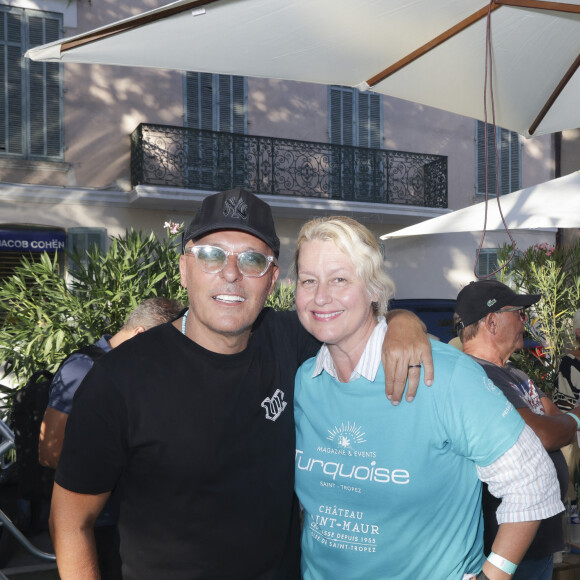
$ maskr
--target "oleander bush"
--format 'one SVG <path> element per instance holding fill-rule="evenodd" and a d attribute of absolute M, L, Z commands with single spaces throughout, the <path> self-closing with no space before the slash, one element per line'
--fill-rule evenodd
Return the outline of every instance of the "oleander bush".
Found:
<path fill-rule="evenodd" d="M 167 236 L 161 240 L 153 234 L 130 230 L 122 236 L 112 238 L 108 250 L 102 254 L 96 249 L 83 255 L 67 252 L 68 274 L 64 275 L 56 259 L 45 253 L 37 263 L 25 258 L 0 288 L 0 361 L 3 371 L 0 380 L 8 375 L 16 388 L 23 386 L 35 370 L 44 369 L 54 372 L 67 354 L 84 345 L 94 343 L 102 334 L 114 334 L 123 324 L 129 312 L 145 299 L 161 296 L 179 300 L 187 305 L 187 292 L 180 284 L 179 265 L 181 230 L 180 224 L 166 223 Z M 288 280 L 276 286 L 266 304 L 280 310 L 292 309 L 294 301 L 294 286 Z"/>
<path fill-rule="evenodd" d="M 510 261 L 512 250 L 508 245 L 498 248 L 498 259 L 500 266 L 504 266 L 499 273 L 500 280 L 518 291 L 542 295 L 541 300 L 527 311 L 530 315 L 526 325 L 529 334 L 541 347 L 534 349 L 525 349 L 514 355 L 517 365 L 529 375 L 540 388 L 550 395 L 553 391 L 561 359 L 573 343 L 573 335 L 572 320 L 575 312 L 580 306 L 580 239 L 569 247 L 556 247 L 546 244 L 537 244 L 522 252 L 517 252 Z"/>

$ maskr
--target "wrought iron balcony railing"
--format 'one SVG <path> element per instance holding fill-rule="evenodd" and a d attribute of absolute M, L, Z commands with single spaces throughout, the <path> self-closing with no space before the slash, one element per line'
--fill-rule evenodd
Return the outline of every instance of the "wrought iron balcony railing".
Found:
<path fill-rule="evenodd" d="M 388 204 L 398 204 L 442 208 L 447 208 L 447 157 L 443 156 L 357 147 L 343 146 L 321 143 L 199 130 L 164 125 L 140 124 L 132 134 L 131 173 L 133 185 L 157 185 L 213 191 L 242 187 L 258 194 L 311 197 Z"/>

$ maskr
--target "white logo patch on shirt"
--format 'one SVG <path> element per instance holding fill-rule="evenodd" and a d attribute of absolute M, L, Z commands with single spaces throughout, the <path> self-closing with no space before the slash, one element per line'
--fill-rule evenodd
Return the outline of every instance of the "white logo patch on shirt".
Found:
<path fill-rule="evenodd" d="M 272 397 L 267 397 L 262 401 L 261 406 L 265 409 L 266 413 L 266 418 L 274 422 L 279 417 L 285 408 L 286 408 L 287 404 L 284 400 L 284 393 L 279 389 L 277 389 Z"/>

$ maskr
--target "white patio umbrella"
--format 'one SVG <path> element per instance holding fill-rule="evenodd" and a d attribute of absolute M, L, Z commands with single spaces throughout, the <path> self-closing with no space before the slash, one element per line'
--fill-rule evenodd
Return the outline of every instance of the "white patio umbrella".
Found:
<path fill-rule="evenodd" d="M 35 60 L 95 63 L 177 69 L 272 78 L 359 87 L 484 120 L 484 104 L 486 17 L 491 8 L 491 66 L 497 125 L 529 136 L 580 127 L 580 72 L 580 0 L 564 3 L 547 0 L 492 0 L 451 0 L 180 0 L 166 6 L 72 38 L 32 49 L 26 55 Z"/>
<path fill-rule="evenodd" d="M 569 175 L 552 180 L 505 195 L 500 198 L 502 212 L 509 230 L 519 230 L 561 228 L 580 228 L 580 172 L 575 172 Z M 440 216 L 382 236 L 381 239 L 388 239 L 433 234 L 482 231 L 485 213 L 485 201 L 477 204 Z M 505 229 L 495 198 L 489 200 L 488 207 L 486 231 L 495 231 Z"/>

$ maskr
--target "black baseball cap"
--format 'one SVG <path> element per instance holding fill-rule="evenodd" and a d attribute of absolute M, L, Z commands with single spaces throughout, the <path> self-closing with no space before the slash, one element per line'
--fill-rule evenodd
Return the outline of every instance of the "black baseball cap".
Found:
<path fill-rule="evenodd" d="M 490 313 L 495 312 L 508 305 L 526 307 L 536 303 L 542 296 L 537 294 L 517 294 L 505 284 L 495 280 L 483 280 L 472 282 L 459 292 L 454 312 L 461 317 L 461 322 L 457 324 L 461 329 L 480 320 Z"/>
<path fill-rule="evenodd" d="M 275 230 L 274 222 L 270 206 L 264 201 L 255 195 L 241 188 L 237 188 L 208 196 L 203 201 L 199 210 L 185 232 L 183 239 L 183 247 L 190 240 L 199 238 L 211 232 L 218 230 L 237 230 L 249 233 L 264 241 L 272 250 L 277 259 L 279 255 L 280 241 Z"/>

